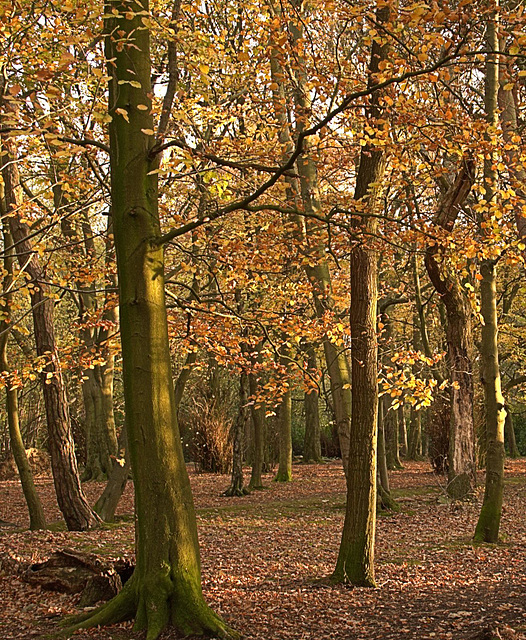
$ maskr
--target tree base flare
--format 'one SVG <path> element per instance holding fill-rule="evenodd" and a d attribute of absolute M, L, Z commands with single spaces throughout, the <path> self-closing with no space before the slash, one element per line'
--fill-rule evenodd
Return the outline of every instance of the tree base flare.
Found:
<path fill-rule="evenodd" d="M 220 495 L 222 495 L 226 497 L 242 497 L 248 495 L 250 492 L 248 488 L 244 487 L 234 487 L 232 486 L 227 489 Z"/>
<path fill-rule="evenodd" d="M 119 594 L 114 598 L 94 611 L 90 611 L 68 619 L 64 623 L 66 636 L 78 630 L 114 624 L 135 619 L 135 630 L 146 630 L 146 640 L 156 640 L 165 628 L 172 627 L 183 636 L 194 635 L 217 638 L 224 640 L 239 640 L 241 636 L 233 630 L 214 612 L 206 604 L 202 598 L 189 597 L 184 599 L 176 594 L 174 589 L 166 588 L 168 585 L 161 575 L 158 581 L 148 580 L 148 584 L 142 583 L 132 577 Z"/>

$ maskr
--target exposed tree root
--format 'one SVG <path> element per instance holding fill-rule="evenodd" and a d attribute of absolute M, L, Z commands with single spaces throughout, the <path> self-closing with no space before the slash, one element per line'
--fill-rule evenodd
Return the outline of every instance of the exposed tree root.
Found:
<path fill-rule="evenodd" d="M 190 596 L 178 597 L 172 581 L 168 575 L 156 574 L 156 579 L 150 579 L 141 583 L 132 577 L 117 596 L 96 610 L 74 616 L 64 621 L 65 633 L 70 634 L 77 630 L 120 623 L 135 618 L 135 630 L 146 630 L 146 640 L 156 640 L 166 627 L 172 626 L 183 635 L 198 635 L 226 640 L 239 640 L 240 635 L 229 627 L 218 615 L 209 608 L 201 597 L 197 598 Z"/>
<path fill-rule="evenodd" d="M 244 487 L 239 487 L 231 486 L 225 490 L 222 495 L 226 497 L 240 497 L 248 495 L 250 492 L 248 488 Z"/>
<path fill-rule="evenodd" d="M 396 512 L 400 512 L 401 508 L 400 506 L 394 499 L 389 492 L 388 492 L 378 483 L 377 487 L 378 491 L 377 510 L 386 510 Z"/>

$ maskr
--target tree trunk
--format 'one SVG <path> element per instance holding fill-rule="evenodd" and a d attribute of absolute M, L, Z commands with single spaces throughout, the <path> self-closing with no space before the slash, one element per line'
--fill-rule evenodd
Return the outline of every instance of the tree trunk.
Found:
<path fill-rule="evenodd" d="M 278 417 L 279 425 L 279 462 L 277 474 L 274 479 L 278 482 L 290 482 L 292 478 L 292 395 L 289 382 L 287 381 L 287 388 L 279 407 Z M 287 368 L 290 364 L 290 355 L 288 347 L 283 347 L 280 358 L 282 366 Z"/>
<path fill-rule="evenodd" d="M 446 338 L 448 347 L 448 362 L 451 386 L 450 390 L 451 408 L 448 467 L 448 492 L 451 497 L 459 499 L 469 494 L 475 486 L 476 478 L 473 414 L 472 333 L 471 307 L 457 278 L 448 274 L 447 269 L 441 269 L 437 260 L 439 249 L 434 245 L 426 249 L 425 262 L 429 276 L 444 304 L 447 316 Z M 443 198 L 434 220 L 435 224 L 449 232 L 452 230 L 461 207 L 470 192 L 474 177 L 474 164 L 471 158 L 465 158 L 456 179 Z"/>
<path fill-rule="evenodd" d="M 265 410 L 264 406 L 258 406 L 252 401 L 251 406 L 251 414 L 253 426 L 253 445 L 252 449 L 253 455 L 251 476 L 249 483 L 249 490 L 262 489 L 263 485 L 262 474 L 265 461 L 265 433 L 266 429 L 265 420 Z M 248 377 L 250 394 L 255 398 L 257 397 L 258 389 L 257 379 L 255 373 L 250 373 Z"/>
<path fill-rule="evenodd" d="M 389 493 L 390 490 L 389 485 L 389 479 L 386 455 L 386 448 L 384 424 L 384 403 L 380 400 L 378 404 L 378 442 L 377 455 L 378 475 L 380 483 L 385 492 Z"/>
<path fill-rule="evenodd" d="M 474 536 L 474 540 L 494 543 L 498 542 L 503 497 L 505 452 L 504 443 L 504 429 L 506 412 L 501 387 L 498 347 L 498 329 L 496 261 L 486 258 L 481 263 L 480 271 L 482 278 L 480 283 L 481 313 L 484 320 L 482 328 L 481 345 L 482 369 L 485 403 L 486 425 L 486 477 L 484 499 Z M 485 74 L 485 97 L 486 117 L 489 127 L 496 129 L 498 125 L 497 103 L 499 83 L 499 62 L 497 53 L 487 54 Z M 495 169 L 497 162 L 495 150 L 492 146 L 492 134 L 488 131 L 486 141 L 490 149 L 485 155 L 484 165 L 485 199 L 488 204 L 488 214 L 492 215 L 489 207 L 498 206 L 497 199 L 498 177 Z M 497 2 L 494 3 L 493 14 L 488 18 L 486 40 L 488 50 L 497 52 L 499 47 Z M 480 219 L 480 230 L 483 237 L 488 235 L 487 228 Z M 491 242 L 491 236 L 484 239 Z"/>
<path fill-rule="evenodd" d="M 3 172 L 7 210 L 12 213 L 9 218 L 10 231 L 15 244 L 19 264 L 29 275 L 34 286 L 31 289 L 31 301 L 35 339 L 37 354 L 45 363 L 41 375 L 43 394 L 45 404 L 48 433 L 48 444 L 58 504 L 69 530 L 85 530 L 94 526 L 101 520 L 90 508 L 83 492 L 79 478 L 65 387 L 55 339 L 53 320 L 54 301 L 48 297 L 45 279 L 38 257 L 34 252 L 28 237 L 29 233 L 28 227 L 21 220 L 21 210 L 20 181 L 11 143 L 6 141 L 5 145 L 11 161 L 4 163 Z"/>
<path fill-rule="evenodd" d="M 119 283 L 120 317 L 126 421 L 135 488 L 136 528 L 136 570 L 119 595 L 96 612 L 91 612 L 77 627 L 107 624 L 135 617 L 137 630 L 147 629 L 146 640 L 154 640 L 170 624 L 182 635 L 206 635 L 227 638 L 236 636 L 206 604 L 202 595 L 199 550 L 193 500 L 179 433 L 172 375 L 164 285 L 164 249 L 159 239 L 161 234 L 158 205 L 158 159 L 152 151 L 154 145 L 149 32 L 143 23 L 144 15 L 149 15 L 148 0 L 137 1 L 135 13 L 129 11 L 129 6 L 115 0 L 106 8 L 107 20 L 106 56 L 108 60 L 110 116 L 110 150 L 112 208 Z"/>
<path fill-rule="evenodd" d="M 11 449 L 18 471 L 24 496 L 28 509 L 30 524 L 30 530 L 46 529 L 46 523 L 43 508 L 34 483 L 32 470 L 27 457 L 19 422 L 18 390 L 12 387 L 8 380 L 6 386 L 6 406 L 8 427 Z M 14 258 L 14 253 L 12 249 L 6 251 L 4 259 L 4 268 L 3 291 L 0 304 L 0 308 L 3 318 L 0 324 L 0 370 L 4 373 L 9 374 L 8 342 L 12 295 L 11 289 L 13 280 Z M 3 225 L 4 248 L 11 247 L 13 243 L 5 222 L 3 201 L 0 210 L 2 214 Z"/>
<path fill-rule="evenodd" d="M 506 410 L 505 427 L 505 435 L 508 443 L 509 455 L 510 458 L 520 458 L 520 452 L 517 446 L 516 438 L 515 433 L 513 422 L 513 417 L 509 409 Z"/>
<path fill-rule="evenodd" d="M 417 460 L 422 453 L 421 426 L 421 412 L 412 407 L 411 406 L 410 421 L 408 457 L 411 460 Z"/>
<path fill-rule="evenodd" d="M 233 447 L 232 470 L 230 486 L 224 492 L 224 496 L 243 496 L 250 492 L 244 485 L 243 464 L 243 440 L 247 423 L 250 419 L 248 403 L 248 375 L 243 371 L 240 376 L 239 389 L 239 404 L 237 416 L 233 426 L 234 431 L 233 436 Z"/>
<path fill-rule="evenodd" d="M 399 456 L 398 423 L 398 418 L 397 411 L 391 408 L 392 403 L 391 399 L 388 395 L 384 395 L 381 400 L 384 404 L 383 411 L 383 424 L 385 436 L 386 460 L 388 469 L 393 470 L 400 470 L 402 466 Z"/>
<path fill-rule="evenodd" d="M 346 350 L 338 348 L 326 334 L 323 338 L 323 349 L 330 381 L 330 387 L 344 471 L 347 474 L 350 431 L 351 401 L 350 365 Z M 317 317 L 321 319 L 334 311 L 330 273 L 324 247 L 316 238 L 316 222 L 305 222 L 305 218 L 296 216 L 298 238 L 306 245 L 304 266 L 305 272 L 312 286 L 312 293 Z M 307 216 L 323 215 L 319 192 L 318 178 L 316 164 L 312 156 L 309 138 L 304 140 L 303 152 L 297 165 L 298 179 L 287 179 L 287 197 L 292 203 L 301 202 Z M 290 24 L 290 31 L 298 58 L 298 62 L 295 66 L 295 81 L 293 85 L 294 106 L 297 134 L 308 128 L 311 108 L 308 89 L 306 89 L 307 79 L 302 63 L 301 50 L 304 40 L 304 33 L 300 23 L 295 21 Z M 287 76 L 280 63 L 280 55 L 276 48 L 271 49 L 271 74 L 273 82 L 277 88 L 273 90 L 274 105 L 276 118 L 280 127 L 280 140 L 283 146 L 283 159 L 287 160 L 294 146 L 291 133 L 291 126 L 286 106 L 287 102 L 285 86 L 283 80 Z M 272 10 L 278 17 L 282 14 L 279 3 L 270 2 Z M 303 10 L 298 1 L 296 6 L 298 13 Z M 273 32 L 274 39 L 279 34 Z"/>
<path fill-rule="evenodd" d="M 305 416 L 305 431 L 303 457 L 303 463 L 318 463 L 322 461 L 321 452 L 319 406 L 319 392 L 317 388 L 310 388 L 305 394 L 304 402 Z M 307 355 L 307 365 L 310 375 L 316 375 L 317 367 L 316 351 L 313 345 L 309 344 L 306 349 Z"/>
<path fill-rule="evenodd" d="M 405 416 L 404 406 L 400 405 L 398 409 L 398 430 L 399 434 L 400 454 L 403 456 L 407 456 L 408 450 L 408 437 L 406 421 Z"/>
<path fill-rule="evenodd" d="M 377 385 L 378 366 L 377 329 L 377 306 L 378 292 L 376 251 L 366 241 L 374 235 L 377 223 L 374 215 L 381 205 L 381 184 L 385 168 L 385 157 L 382 149 L 366 145 L 361 152 L 354 197 L 357 202 L 365 202 L 362 220 L 356 224 L 356 234 L 365 234 L 352 246 L 350 257 L 351 284 L 350 319 L 351 332 L 352 386 L 351 434 L 347 480 L 347 499 L 345 520 L 337 562 L 333 575 L 334 581 L 351 583 L 358 586 L 375 586 L 374 556 L 377 494 L 376 478 L 378 390 Z M 368 85 L 373 87 L 380 62 L 387 58 L 388 46 L 375 40 L 372 45 Z M 366 115 L 371 120 L 380 117 L 379 96 L 377 91 L 371 96 Z M 384 24 L 389 21 L 390 11 L 389 6 L 377 8 L 376 16 L 378 24 Z"/>
<path fill-rule="evenodd" d="M 95 512 L 98 513 L 104 522 L 113 522 L 115 518 L 115 512 L 128 480 L 131 469 L 131 463 L 128 448 L 126 425 L 124 425 L 120 437 L 119 458 L 114 460 L 113 469 L 109 475 L 107 483 L 103 492 L 97 501 L 94 507 Z"/>

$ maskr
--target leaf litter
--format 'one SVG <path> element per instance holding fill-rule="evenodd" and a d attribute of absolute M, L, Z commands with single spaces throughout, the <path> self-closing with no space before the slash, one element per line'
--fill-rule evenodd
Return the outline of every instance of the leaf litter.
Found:
<path fill-rule="evenodd" d="M 501 527 L 501 545 L 474 545 L 471 540 L 481 504 L 483 477 L 473 502 L 453 503 L 444 500 L 444 482 L 424 463 L 406 462 L 405 469 L 391 473 L 391 487 L 402 507 L 402 512 L 378 517 L 376 555 L 377 589 L 331 585 L 322 579 L 329 576 L 335 564 L 343 523 L 345 500 L 345 482 L 339 461 L 318 465 L 294 465 L 294 481 L 285 484 L 272 482 L 272 475 L 265 476 L 266 489 L 241 498 L 220 496 L 230 480 L 227 476 L 197 474 L 188 466 L 197 510 L 203 569 L 203 589 L 209 604 L 248 640 L 306 640 L 455 639 L 500 638 L 526 639 L 526 460 L 509 460 L 506 464 L 505 504 Z M 133 558 L 133 489 L 129 484 L 117 510 L 118 522 L 114 526 L 82 533 L 60 530 L 32 532 L 23 529 L 29 525 L 19 481 L 0 481 L 0 519 L 17 526 L 0 528 L 0 635 L 1 639 L 46 638 L 57 631 L 57 621 L 75 611 L 79 596 L 59 594 L 23 583 L 16 567 L 47 559 L 54 551 L 68 547 L 112 558 Z M 88 640 L 142 640 L 145 634 L 132 631 L 132 623 L 77 632 L 73 637 Z M 36 480 L 49 522 L 60 520 L 51 478 L 42 475 Z M 90 500 L 95 501 L 104 486 L 98 482 L 83 485 Z M 172 630 L 161 635 L 166 640 L 177 637 Z"/>

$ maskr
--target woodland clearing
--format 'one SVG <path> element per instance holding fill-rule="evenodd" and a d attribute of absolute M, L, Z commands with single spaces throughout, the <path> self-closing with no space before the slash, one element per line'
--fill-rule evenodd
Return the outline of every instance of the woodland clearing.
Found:
<path fill-rule="evenodd" d="M 345 505 L 345 483 L 339 460 L 321 465 L 295 465 L 292 483 L 274 483 L 270 474 L 265 476 L 266 489 L 240 498 L 227 498 L 220 495 L 228 484 L 227 476 L 196 473 L 189 467 L 197 511 L 203 570 L 203 586 L 206 599 L 246 640 L 354 640 L 408 638 L 460 639 L 491 637 L 526 638 L 526 520 L 525 515 L 526 459 L 506 461 L 505 504 L 501 529 L 502 543 L 476 545 L 471 542 L 479 511 L 483 485 L 481 477 L 474 502 L 453 502 L 446 500 L 442 479 L 431 471 L 427 463 L 406 462 L 404 470 L 391 472 L 392 491 L 403 511 L 379 516 L 377 530 L 377 589 L 330 586 L 319 580 L 333 571 L 341 535 Z M 61 529 L 51 477 L 39 476 L 36 483 L 49 521 L 56 521 L 52 531 L 27 531 L 27 514 L 18 480 L 0 482 L 0 518 L 18 526 L 0 528 L 0 560 L 8 558 L 37 562 L 66 547 L 96 553 L 109 558 L 134 555 L 133 490 L 129 482 L 117 512 L 118 523 L 87 532 L 67 532 Z M 78 596 L 65 595 L 30 586 L 11 572 L 0 572 L 0 635 L 1 639 L 46 638 L 57 631 L 57 622 L 75 609 Z M 144 634 L 133 632 L 132 623 L 77 632 L 73 637 L 86 640 L 140 640 Z M 98 482 L 83 485 L 93 502 L 104 486 Z M 503 635 L 484 635 L 490 627 Z M 178 637 L 165 631 L 163 639 Z"/>

